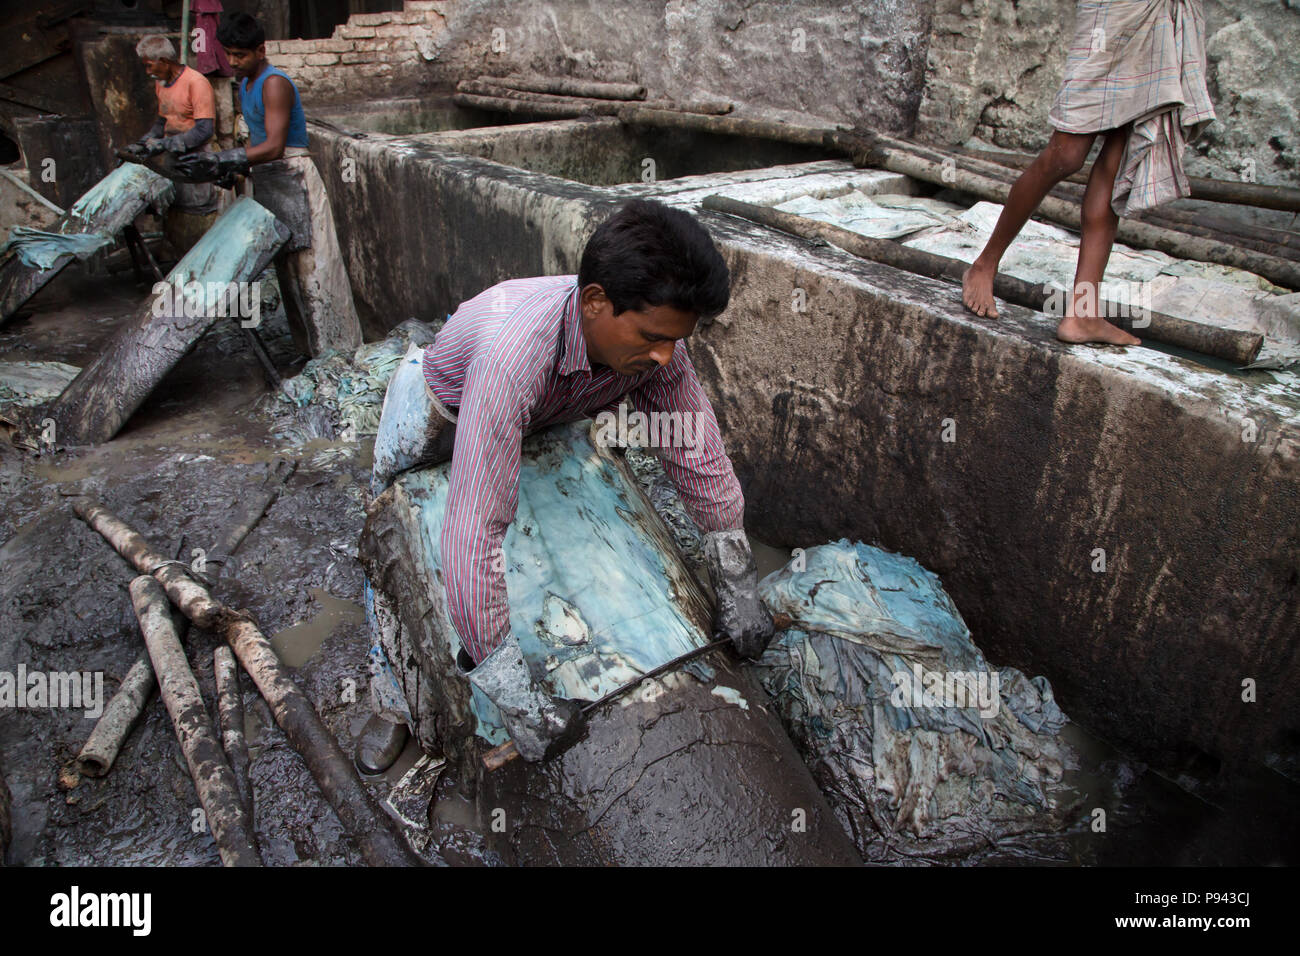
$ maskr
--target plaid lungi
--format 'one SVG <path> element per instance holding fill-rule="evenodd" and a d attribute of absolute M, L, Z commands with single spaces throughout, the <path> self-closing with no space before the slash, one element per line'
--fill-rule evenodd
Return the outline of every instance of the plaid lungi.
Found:
<path fill-rule="evenodd" d="M 1204 20 L 1201 0 L 1082 0 L 1077 5 L 1075 30 L 1067 57 L 1064 80 L 1048 116 L 1053 127 L 1069 133 L 1098 133 L 1133 123 L 1112 196 L 1112 208 L 1122 216 L 1191 194 L 1181 160 L 1186 143 L 1195 140 L 1215 117 L 1205 81 Z"/>

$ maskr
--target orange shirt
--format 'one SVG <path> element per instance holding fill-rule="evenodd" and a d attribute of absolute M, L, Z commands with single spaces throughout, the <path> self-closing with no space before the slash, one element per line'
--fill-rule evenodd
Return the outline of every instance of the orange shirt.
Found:
<path fill-rule="evenodd" d="M 175 81 L 169 87 L 156 80 L 155 88 L 159 103 L 159 115 L 166 120 L 165 133 L 171 135 L 190 131 L 198 119 L 215 119 L 215 98 L 209 81 L 194 69 L 185 66 Z"/>

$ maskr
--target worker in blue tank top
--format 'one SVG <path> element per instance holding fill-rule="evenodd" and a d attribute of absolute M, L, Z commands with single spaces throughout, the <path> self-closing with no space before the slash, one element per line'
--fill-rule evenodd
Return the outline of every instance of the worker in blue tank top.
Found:
<path fill-rule="evenodd" d="M 289 77 L 267 61 L 264 30 L 249 14 L 235 13 L 224 19 L 216 34 L 239 81 L 240 106 L 250 133 L 247 146 L 217 152 L 184 156 L 175 166 L 181 174 L 200 182 L 231 179 L 237 174 L 251 177 L 254 197 L 290 229 L 291 235 L 275 262 L 290 326 L 300 347 L 313 357 L 333 348 L 347 355 L 361 344 L 362 337 L 324 183 L 307 150 L 308 136 L 304 111 L 297 88 Z"/>
<path fill-rule="evenodd" d="M 253 165 L 281 159 L 287 147 L 307 148 L 308 142 L 305 117 L 297 87 L 285 73 L 271 65 L 266 57 L 264 32 L 256 20 L 246 14 L 234 14 L 221 24 L 218 34 L 239 83 L 241 110 L 251 133 L 248 146 L 203 155 L 185 164 L 184 172 L 196 178 L 221 178 L 233 174 L 247 174 Z"/>
<path fill-rule="evenodd" d="M 285 146 L 306 148 L 308 144 L 305 116 L 297 88 L 286 74 L 266 62 L 264 68 L 250 80 L 247 76 L 239 81 L 239 91 L 242 111 L 250 131 L 250 144 L 254 147 L 265 144 L 267 137 L 265 118 L 266 110 L 263 91 L 269 86 L 273 111 L 278 111 L 283 101 L 286 83 L 290 96 L 289 113 Z M 273 79 L 279 77 L 286 82 L 281 83 Z"/>

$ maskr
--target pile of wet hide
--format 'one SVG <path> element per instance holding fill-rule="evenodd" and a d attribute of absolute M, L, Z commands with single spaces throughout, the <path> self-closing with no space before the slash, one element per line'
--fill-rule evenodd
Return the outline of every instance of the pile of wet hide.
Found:
<path fill-rule="evenodd" d="M 433 341 L 437 328 L 414 318 L 400 323 L 385 339 L 362 345 L 348 355 L 331 350 L 308 362 L 297 375 L 284 380 L 281 389 L 264 400 L 262 408 L 272 419 L 274 436 L 292 445 L 300 445 L 315 440 L 354 442 L 376 434 L 388 383 L 410 344 L 425 346 Z"/>
<path fill-rule="evenodd" d="M 1057 829 L 1068 814 L 1068 791 L 1061 783 L 1063 771 L 1075 758 L 1059 734 L 1067 722 L 1044 677 L 1030 679 L 1014 668 L 989 666 L 937 577 L 910 558 L 843 540 L 797 552 L 794 560 L 762 581 L 759 589 L 780 630 L 755 667 L 818 783 L 868 861 L 950 857 L 988 848 L 1009 835 Z"/>

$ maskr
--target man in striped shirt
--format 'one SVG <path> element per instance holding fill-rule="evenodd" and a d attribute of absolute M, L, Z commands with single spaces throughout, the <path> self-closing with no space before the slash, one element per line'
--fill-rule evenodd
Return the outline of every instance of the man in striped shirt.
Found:
<path fill-rule="evenodd" d="M 598 228 L 585 249 L 578 275 L 507 280 L 460 305 L 420 363 L 429 402 L 413 422 L 409 403 L 393 400 L 400 383 L 393 378 L 376 441 L 372 493 L 379 495 L 401 471 L 451 456 L 451 474 L 441 546 L 449 613 L 462 645 L 461 665 L 469 680 L 496 704 L 522 757 L 540 761 L 571 741 L 579 728 L 578 702 L 551 699 L 535 685 L 511 631 L 503 561 L 495 560 L 517 508 L 522 436 L 549 425 L 579 420 L 614 410 L 625 397 L 643 415 L 689 422 L 689 441 L 663 441 L 655 450 L 705 537 L 705 551 L 718 600 L 715 628 L 745 657 L 759 656 L 772 635 L 772 621 L 757 596 L 755 569 L 743 528 L 743 495 L 720 437 L 714 414 L 681 341 L 692 333 L 699 318 L 719 315 L 729 302 L 729 271 L 705 229 L 690 215 L 655 202 L 634 199 Z M 400 752 L 405 730 L 371 720 L 357 755 L 363 770 L 380 773 Z"/>

